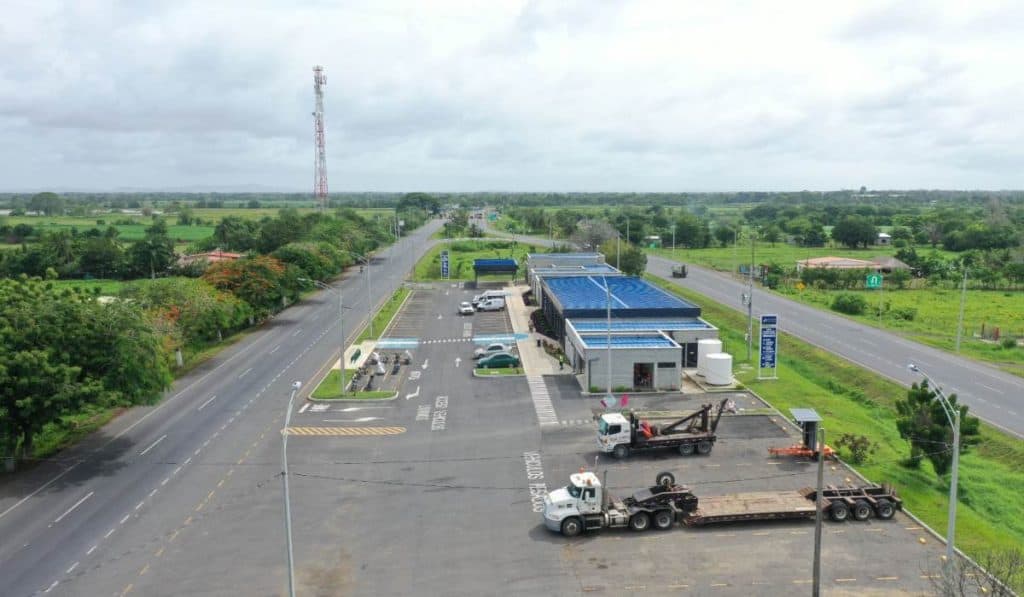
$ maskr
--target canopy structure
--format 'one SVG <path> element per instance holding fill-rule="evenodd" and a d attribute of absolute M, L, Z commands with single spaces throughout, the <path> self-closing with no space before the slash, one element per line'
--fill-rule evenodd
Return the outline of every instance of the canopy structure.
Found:
<path fill-rule="evenodd" d="M 474 266 L 475 280 L 478 280 L 481 274 L 510 274 L 514 279 L 518 269 L 518 262 L 514 259 L 474 259 Z"/>

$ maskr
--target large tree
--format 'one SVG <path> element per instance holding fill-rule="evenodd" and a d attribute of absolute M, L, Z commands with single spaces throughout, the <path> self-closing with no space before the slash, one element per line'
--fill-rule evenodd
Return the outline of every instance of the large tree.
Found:
<path fill-rule="evenodd" d="M 931 462 L 937 475 L 943 475 L 949 470 L 952 460 L 952 430 L 936 392 L 930 388 L 926 380 L 914 385 L 907 391 L 907 398 L 895 401 L 898 414 L 897 427 L 902 438 L 908 441 L 911 451 L 908 464 L 917 468 L 925 457 Z M 960 412 L 961 453 L 966 452 L 969 446 L 978 442 L 980 433 L 979 427 L 980 423 L 977 417 L 968 416 L 968 406 L 958 404 L 956 394 L 947 396 L 954 409 Z"/>
<path fill-rule="evenodd" d="M 614 265 L 618 261 L 620 270 L 627 275 L 636 276 L 642 276 L 647 266 L 647 256 L 642 250 L 629 243 L 623 241 L 617 245 L 616 239 L 606 241 L 599 249 L 605 256 L 607 262 Z"/>
<path fill-rule="evenodd" d="M 157 272 L 165 272 L 175 262 L 174 241 L 169 237 L 166 223 L 161 219 L 157 219 L 151 226 L 147 228 L 143 239 L 134 243 L 129 252 L 129 261 L 132 269 L 136 275 L 147 275 L 155 279 Z"/>
<path fill-rule="evenodd" d="M 868 217 L 857 215 L 851 215 L 843 218 L 833 227 L 832 234 L 833 239 L 851 248 L 855 248 L 863 244 L 865 248 L 877 241 L 878 232 L 876 228 Z"/>

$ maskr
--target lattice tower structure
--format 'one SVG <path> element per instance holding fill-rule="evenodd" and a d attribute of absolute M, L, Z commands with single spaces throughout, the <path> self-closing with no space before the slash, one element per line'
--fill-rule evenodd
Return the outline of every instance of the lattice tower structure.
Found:
<path fill-rule="evenodd" d="M 323 109 L 323 96 L 326 79 L 321 65 L 313 66 L 315 99 L 314 124 L 315 156 L 314 181 L 314 193 L 320 210 L 325 211 L 328 201 L 328 185 L 326 165 L 325 132 Z"/>

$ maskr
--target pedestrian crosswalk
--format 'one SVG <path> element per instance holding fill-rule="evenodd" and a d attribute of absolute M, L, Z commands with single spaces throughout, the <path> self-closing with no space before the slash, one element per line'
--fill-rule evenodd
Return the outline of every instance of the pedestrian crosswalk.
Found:
<path fill-rule="evenodd" d="M 574 419 L 570 420 L 563 420 L 558 423 L 563 427 L 590 427 L 594 426 L 594 421 L 590 419 Z"/>
<path fill-rule="evenodd" d="M 542 376 L 534 375 L 527 375 L 526 378 L 534 405 L 538 420 L 541 426 L 558 426 L 559 422 L 550 398 L 546 384 Z"/>
<path fill-rule="evenodd" d="M 470 338 L 438 338 L 434 339 L 424 339 L 420 340 L 420 343 L 425 344 L 454 343 L 463 342 L 470 342 L 473 340 Z"/>
<path fill-rule="evenodd" d="M 397 435 L 405 432 L 407 428 L 399 426 L 379 427 L 322 427 L 301 426 L 297 427 L 289 427 L 284 430 L 288 435 L 307 436 L 366 436 Z"/>

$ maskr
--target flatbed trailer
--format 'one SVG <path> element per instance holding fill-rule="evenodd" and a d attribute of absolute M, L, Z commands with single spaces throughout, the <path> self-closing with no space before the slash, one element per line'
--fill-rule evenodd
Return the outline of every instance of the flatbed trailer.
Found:
<path fill-rule="evenodd" d="M 598 447 L 602 452 L 613 454 L 617 458 L 626 458 L 632 453 L 646 450 L 672 448 L 684 456 L 696 454 L 705 455 L 710 454 L 717 439 L 716 430 L 728 399 L 723 399 L 719 405 L 716 414 L 712 417 L 713 404 L 704 404 L 699 410 L 663 425 L 653 425 L 633 412 L 617 413 L 604 413 L 598 417 L 597 441 Z"/>
<path fill-rule="evenodd" d="M 593 474 L 582 472 L 571 476 L 571 485 L 554 491 L 545 498 L 544 523 L 550 529 L 571 537 L 585 531 L 627 527 L 635 531 L 644 531 L 652 527 L 661 530 L 668 529 L 676 523 L 688 526 L 747 521 L 813 518 L 817 513 L 816 490 L 811 488 L 790 491 L 752 492 L 698 498 L 686 486 L 676 484 L 673 474 L 665 472 L 658 474 L 655 486 L 640 490 L 627 498 L 619 499 L 603 491 L 603 484 Z M 863 486 L 827 487 L 822 490 L 823 510 L 833 521 L 842 522 L 851 516 L 857 520 L 865 520 L 873 516 L 883 520 L 891 519 L 902 506 L 902 501 L 891 487 L 871 484 Z"/>

